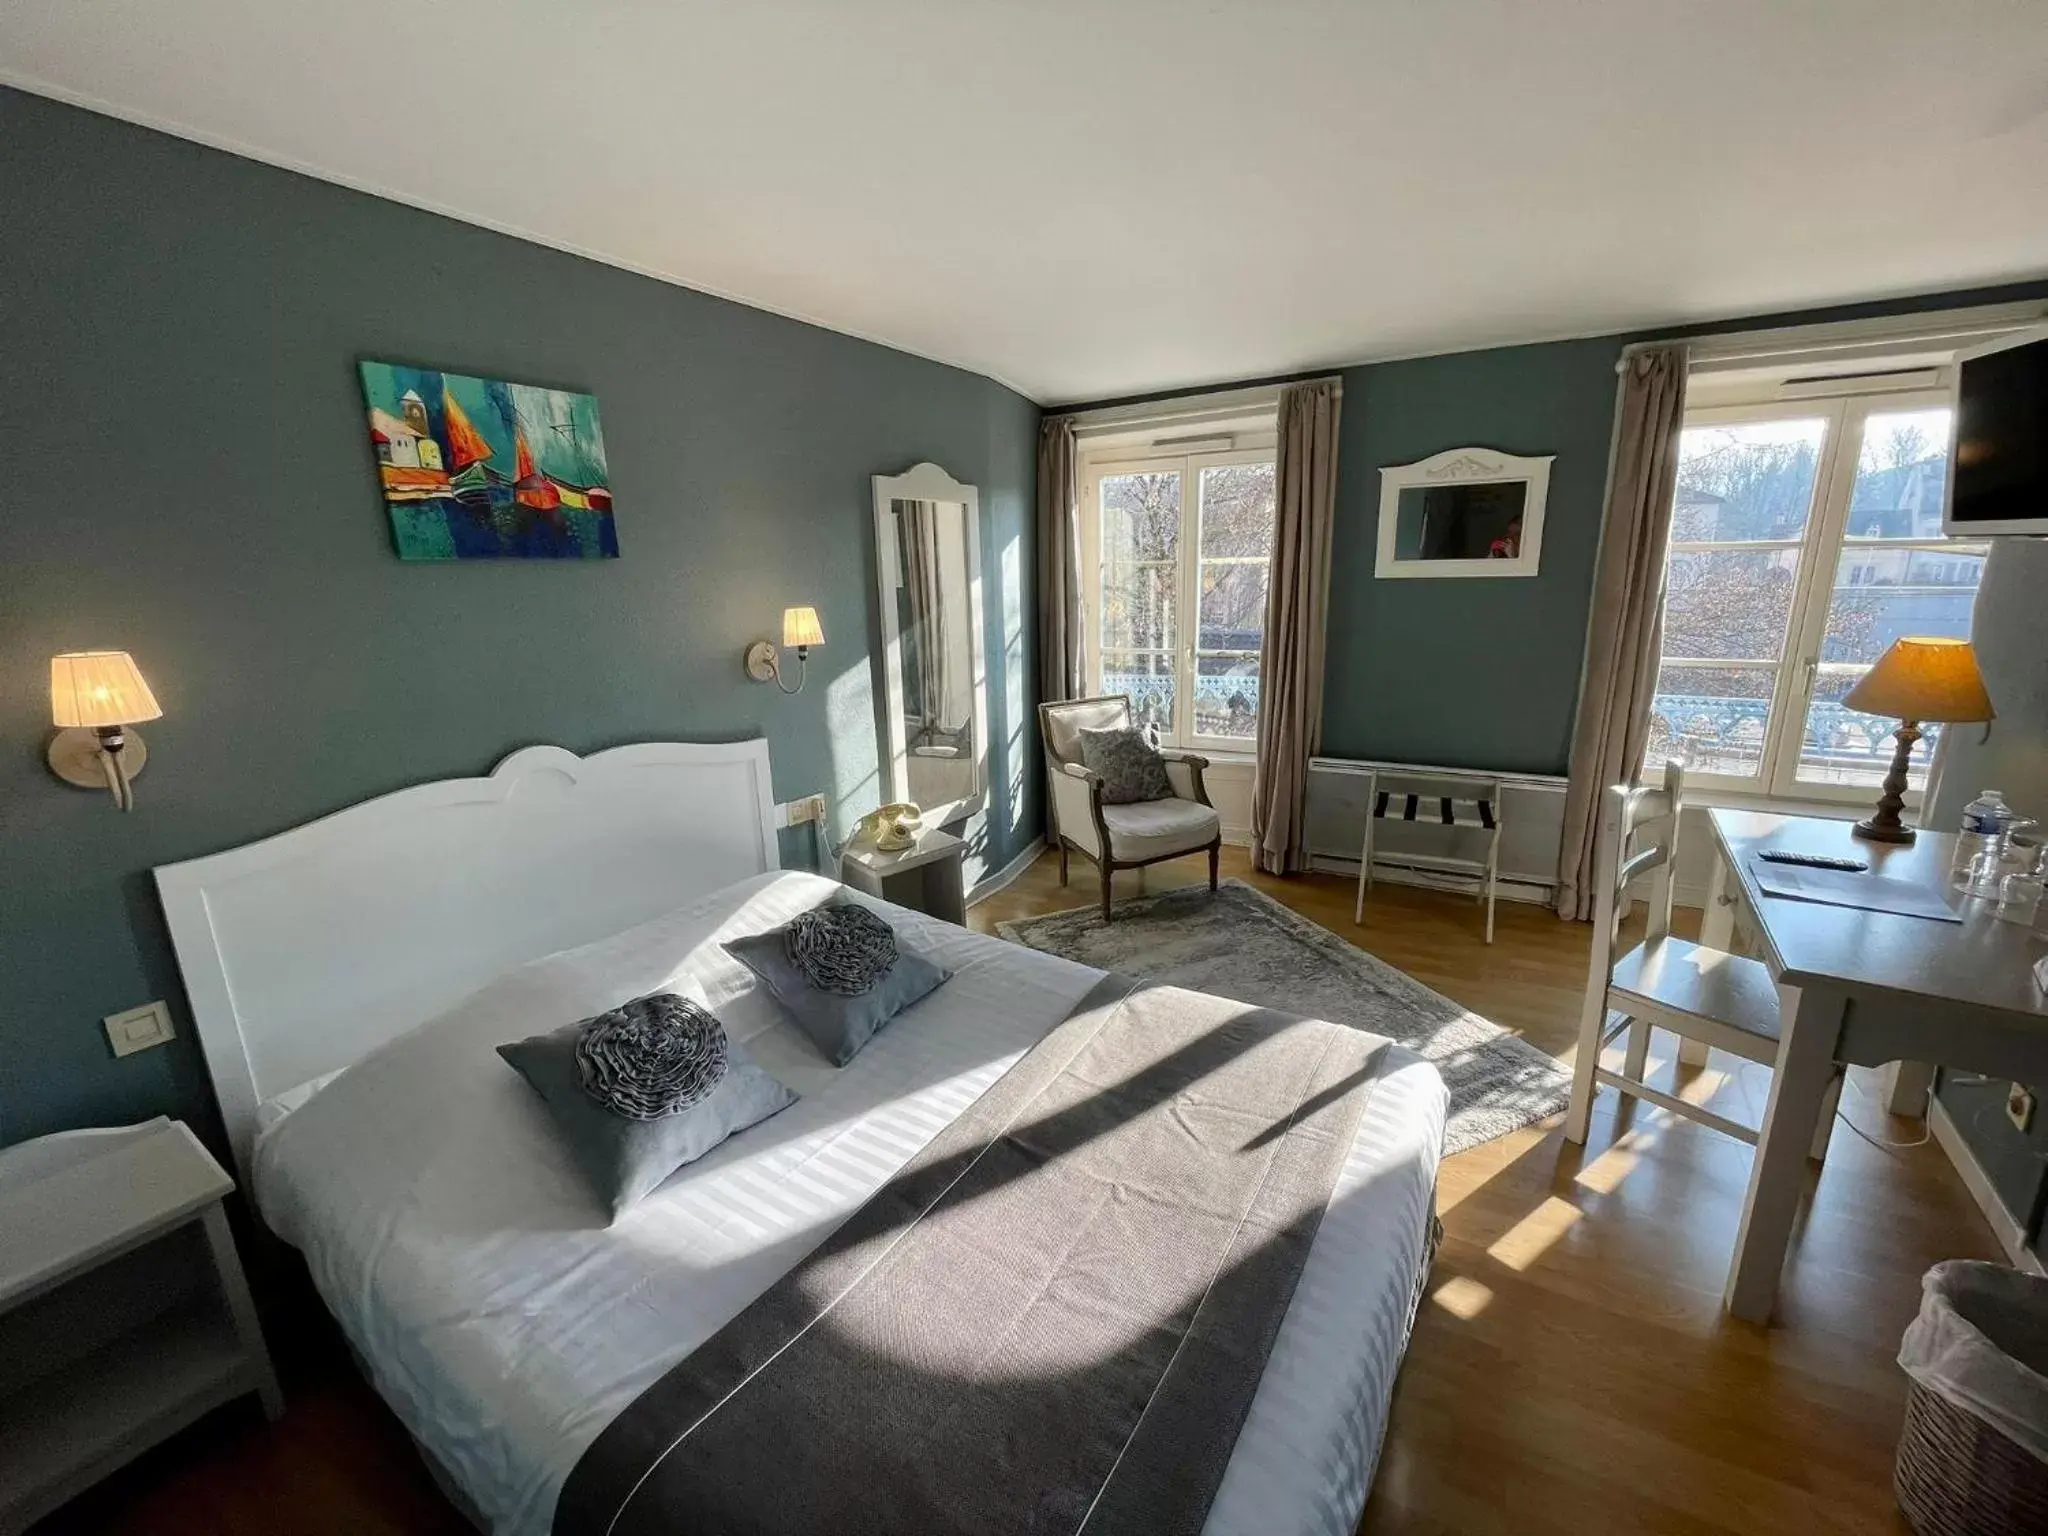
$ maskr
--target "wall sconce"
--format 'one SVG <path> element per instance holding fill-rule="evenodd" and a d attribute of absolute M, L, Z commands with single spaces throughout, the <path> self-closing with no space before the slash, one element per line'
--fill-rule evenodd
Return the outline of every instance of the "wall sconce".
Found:
<path fill-rule="evenodd" d="M 799 666 L 799 677 L 797 685 L 791 688 L 783 680 L 779 654 L 773 642 L 763 639 L 750 644 L 743 655 L 746 674 L 756 682 L 774 681 L 783 692 L 793 695 L 802 690 L 808 649 L 824 644 L 823 632 L 815 608 L 807 606 L 785 608 L 783 615 L 782 646 L 795 649 Z"/>
<path fill-rule="evenodd" d="M 66 782 L 85 789 L 106 788 L 121 811 L 133 809 L 132 780 L 147 762 L 147 750 L 140 736 L 124 728 L 139 722 L 162 718 L 162 711 L 131 657 L 120 650 L 60 654 L 51 661 L 51 702 L 53 722 L 58 728 L 46 755 L 51 770 Z"/>

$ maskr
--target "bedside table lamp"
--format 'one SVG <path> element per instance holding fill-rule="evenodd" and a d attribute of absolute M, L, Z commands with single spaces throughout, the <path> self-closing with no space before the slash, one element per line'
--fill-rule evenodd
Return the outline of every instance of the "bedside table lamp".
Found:
<path fill-rule="evenodd" d="M 1896 641 L 1843 699 L 1844 707 L 1900 720 L 1894 758 L 1882 785 L 1883 792 L 1873 816 L 1855 825 L 1855 835 L 1871 840 L 1892 843 L 1910 843 L 1916 834 L 1900 820 L 1911 748 L 1922 737 L 1921 723 L 1983 722 L 1995 718 L 1970 642 L 1950 638 L 1906 637 Z"/>
<path fill-rule="evenodd" d="M 139 735 L 124 729 L 136 723 L 161 718 L 162 711 L 131 657 L 121 650 L 59 654 L 51 659 L 51 700 L 53 723 L 59 728 L 46 753 L 49 766 L 58 777 L 81 788 L 107 788 L 119 810 L 133 809 L 132 781 L 147 761 L 147 750 Z"/>
<path fill-rule="evenodd" d="M 753 643 L 744 652 L 744 665 L 748 676 L 759 683 L 773 680 L 784 693 L 793 694 L 800 692 L 804 683 L 804 672 L 809 649 L 825 642 L 816 608 L 809 606 L 786 607 L 783 614 L 782 646 L 796 650 L 800 678 L 794 688 L 783 682 L 779 655 L 772 641 L 760 640 Z"/>

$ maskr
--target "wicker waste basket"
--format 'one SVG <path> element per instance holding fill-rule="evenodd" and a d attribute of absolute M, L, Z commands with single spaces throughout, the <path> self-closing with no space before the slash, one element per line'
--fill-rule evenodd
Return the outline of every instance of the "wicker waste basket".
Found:
<path fill-rule="evenodd" d="M 2016 1536 L 2048 1532 L 2048 1280 L 1982 1261 L 1952 1261 L 1936 1264 L 1923 1279 L 1923 1306 L 1903 1338 L 1899 1360 L 1912 1380 L 1895 1469 L 1895 1495 L 1917 1536 Z"/>

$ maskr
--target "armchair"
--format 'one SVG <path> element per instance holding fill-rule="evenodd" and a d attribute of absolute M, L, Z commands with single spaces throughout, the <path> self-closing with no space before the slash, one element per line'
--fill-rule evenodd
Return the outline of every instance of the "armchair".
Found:
<path fill-rule="evenodd" d="M 1070 848 L 1098 865 L 1103 919 L 1111 921 L 1112 873 L 1202 851 L 1208 854 L 1210 890 L 1217 888 L 1220 845 L 1220 819 L 1208 799 L 1202 778 L 1208 761 L 1194 753 L 1162 752 L 1173 794 L 1170 798 L 1126 804 L 1103 804 L 1101 778 L 1081 763 L 1080 730 L 1128 726 L 1132 723 L 1129 696 L 1116 695 L 1038 705 L 1048 784 L 1048 813 L 1059 850 L 1061 884 L 1067 884 Z"/>

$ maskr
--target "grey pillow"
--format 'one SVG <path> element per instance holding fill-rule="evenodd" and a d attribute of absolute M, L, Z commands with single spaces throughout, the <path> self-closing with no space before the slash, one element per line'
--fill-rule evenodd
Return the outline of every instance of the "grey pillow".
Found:
<path fill-rule="evenodd" d="M 664 1113 L 643 1094 L 621 1093 L 602 1071 L 591 1081 L 577 1051 L 587 1032 L 675 994 L 657 994 L 551 1032 L 497 1047 L 499 1054 L 538 1092 L 575 1162 L 613 1221 L 678 1169 L 699 1158 L 727 1139 L 796 1102 L 798 1096 L 754 1063 L 742 1047 L 719 1036 L 722 1071 L 705 1092 L 702 1073 L 683 1072 L 682 1107 Z M 676 1081 L 670 1082 L 669 1098 L 676 1098 Z"/>
<path fill-rule="evenodd" d="M 1084 728 L 1079 732 L 1081 758 L 1084 766 L 1103 777 L 1102 800 L 1105 804 L 1133 803 L 1169 798 L 1173 792 L 1164 761 L 1140 729 L 1128 727 Z"/>
<path fill-rule="evenodd" d="M 852 918 L 864 936 L 878 926 L 894 941 L 893 930 L 869 908 L 839 896 L 779 927 L 760 934 L 725 941 L 723 947 L 757 976 L 832 1065 L 843 1066 L 890 1020 L 950 978 L 951 973 L 912 951 L 885 942 L 881 953 L 864 952 L 856 941 L 849 944 L 851 959 L 830 955 L 809 962 L 809 973 L 791 949 L 793 928 L 801 941 L 807 929 L 817 929 L 816 916 L 836 921 L 842 913 L 866 915 Z M 893 961 L 886 958 L 889 947 L 895 950 Z"/>

